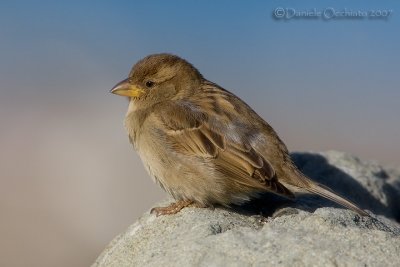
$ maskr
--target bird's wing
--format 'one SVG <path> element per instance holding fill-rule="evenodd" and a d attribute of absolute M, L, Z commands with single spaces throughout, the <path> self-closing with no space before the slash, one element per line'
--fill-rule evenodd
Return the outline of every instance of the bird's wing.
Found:
<path fill-rule="evenodd" d="M 176 152 L 188 156 L 194 156 L 206 161 L 221 173 L 231 180 L 237 185 L 246 186 L 263 190 L 268 190 L 281 195 L 292 198 L 294 197 L 293 193 L 278 182 L 275 171 L 270 162 L 257 152 L 246 139 L 246 136 L 242 136 L 234 123 L 222 115 L 206 113 L 202 107 L 193 103 L 182 103 L 177 103 L 172 107 L 165 107 L 159 110 L 156 115 L 162 123 L 168 145 Z"/>

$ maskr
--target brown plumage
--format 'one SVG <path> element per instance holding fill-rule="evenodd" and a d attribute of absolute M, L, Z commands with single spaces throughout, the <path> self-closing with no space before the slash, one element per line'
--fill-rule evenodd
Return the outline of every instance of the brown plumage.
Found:
<path fill-rule="evenodd" d="M 262 193 L 267 191 L 291 198 L 295 198 L 293 190 L 315 193 L 334 201 L 363 215 L 368 214 L 350 202 L 312 181 L 300 172 L 291 160 L 287 148 L 270 125 L 237 96 L 207 80 L 188 62 L 176 56 L 168 54 L 155 54 L 142 59 L 132 69 L 127 79 L 118 84 L 112 89 L 112 93 L 130 97 L 129 108 L 124 122 L 131 142 L 137 151 L 150 175 L 164 189 L 178 201 L 167 207 L 160 207 L 152 209 L 158 214 L 172 214 L 191 204 L 202 207 L 220 205 L 241 204 Z"/>

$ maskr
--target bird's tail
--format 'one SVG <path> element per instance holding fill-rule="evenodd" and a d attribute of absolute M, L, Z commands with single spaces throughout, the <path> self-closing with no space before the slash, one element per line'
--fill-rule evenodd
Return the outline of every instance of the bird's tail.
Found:
<path fill-rule="evenodd" d="M 367 212 L 358 207 L 357 205 L 346 199 L 345 198 L 340 196 L 334 192 L 329 188 L 321 184 L 317 183 L 300 173 L 296 174 L 301 177 L 300 179 L 296 179 L 297 183 L 292 185 L 294 185 L 303 188 L 308 192 L 316 194 L 332 201 L 349 209 L 354 211 L 360 215 L 363 216 L 370 216 Z"/>
<path fill-rule="evenodd" d="M 323 185 L 313 182 L 312 182 L 310 186 L 311 187 L 306 188 L 306 190 L 312 193 L 319 195 L 347 208 L 352 210 L 358 213 L 359 215 L 364 216 L 369 216 L 369 214 L 350 201 L 340 196 L 335 193 L 329 188 Z"/>

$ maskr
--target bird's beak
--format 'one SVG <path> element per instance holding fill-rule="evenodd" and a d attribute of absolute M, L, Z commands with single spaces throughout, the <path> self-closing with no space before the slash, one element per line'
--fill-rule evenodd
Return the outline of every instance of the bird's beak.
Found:
<path fill-rule="evenodd" d="M 141 96 L 141 95 L 145 93 L 145 91 L 137 86 L 130 83 L 128 78 L 116 84 L 111 90 L 111 93 L 123 96 L 134 97 L 136 98 Z"/>

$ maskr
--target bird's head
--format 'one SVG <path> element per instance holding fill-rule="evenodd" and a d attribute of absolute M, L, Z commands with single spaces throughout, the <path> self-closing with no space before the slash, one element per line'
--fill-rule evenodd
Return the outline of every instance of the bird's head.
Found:
<path fill-rule="evenodd" d="M 115 85 L 110 92 L 115 94 L 128 97 L 136 101 L 158 102 L 160 101 L 182 97 L 191 93 L 198 88 L 203 78 L 199 71 L 186 61 L 174 55 L 168 54 L 155 54 L 145 57 L 134 65 L 130 73 L 128 78 Z"/>

